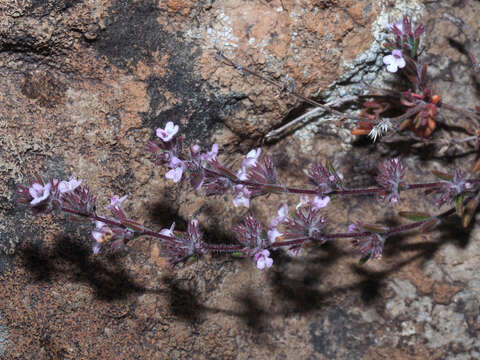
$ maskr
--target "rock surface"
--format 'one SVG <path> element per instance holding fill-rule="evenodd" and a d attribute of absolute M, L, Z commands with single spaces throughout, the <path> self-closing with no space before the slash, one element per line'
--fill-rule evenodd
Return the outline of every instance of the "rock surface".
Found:
<path fill-rule="evenodd" d="M 0 171 L 4 179 L 0 186 L 0 272 L 3 278 L 0 299 L 0 357 L 7 359 L 181 359 L 363 359 L 480 359 L 480 237 L 478 224 L 462 232 L 455 221 L 433 233 L 399 238 L 387 248 L 383 260 L 359 267 L 358 258 L 347 242 L 309 248 L 294 259 L 276 253 L 274 268 L 259 272 L 250 261 L 214 255 L 178 270 L 169 269 L 155 241 L 147 238 L 133 242 L 126 253 L 115 256 L 91 256 L 89 228 L 50 215 L 33 218 L 15 203 L 15 186 L 36 172 L 64 179 L 74 174 L 89 183 L 103 209 L 113 194 L 128 194 L 127 210 L 140 221 L 160 230 L 175 221 L 181 228 L 192 215 L 198 218 L 211 242 L 233 241 L 230 227 L 246 212 L 231 206 L 231 198 L 203 199 L 188 191 L 187 185 L 174 186 L 164 179 L 164 170 L 154 167 L 142 147 L 167 120 L 179 123 L 188 143 L 204 146 L 219 143 L 223 158 L 236 164 L 249 149 L 265 143 L 267 134 L 312 109 L 307 104 L 255 77 L 245 76 L 214 57 L 219 50 L 242 65 L 287 85 L 295 83 L 295 91 L 323 102 L 364 92 L 363 82 L 390 87 L 389 76 L 382 67 L 382 45 L 385 24 L 400 17 L 405 11 L 427 24 L 426 53 L 435 88 L 446 102 L 471 108 L 478 103 L 478 86 L 462 47 L 468 39 L 444 14 L 463 20 L 479 44 L 479 1 L 410 1 L 204 0 L 200 1 L 104 0 L 81 1 L 25 0 L 0 3 L 0 98 L 4 108 L 0 117 Z M 348 120 L 340 125 L 329 115 L 318 112 L 263 146 L 279 165 L 279 177 L 292 185 L 304 184 L 304 168 L 314 160 L 331 159 L 347 180 L 372 185 L 378 157 L 393 149 L 352 139 Z M 413 194 L 402 201 L 398 209 L 382 208 L 372 199 L 335 200 L 327 209 L 332 228 L 343 229 L 353 220 L 367 218 L 372 222 L 393 218 L 397 210 L 432 209 L 432 201 L 419 201 Z M 422 150 L 401 148 L 409 168 L 409 179 L 428 177 L 430 169 L 452 167 L 452 156 L 422 156 Z M 278 196 L 253 202 L 252 211 L 268 220 L 279 204 Z M 453 159 L 467 169 L 473 157 Z M 281 198 L 293 206 L 298 199 Z M 444 138 L 452 138 L 451 132 L 442 131 Z"/>

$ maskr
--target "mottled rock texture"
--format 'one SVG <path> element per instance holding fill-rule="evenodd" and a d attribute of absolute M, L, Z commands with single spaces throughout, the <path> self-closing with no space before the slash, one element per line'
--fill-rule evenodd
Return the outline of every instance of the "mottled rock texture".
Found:
<path fill-rule="evenodd" d="M 0 233 L 2 288 L 0 295 L 0 357 L 7 359 L 382 359 L 479 359 L 480 234 L 478 224 L 462 232 L 455 220 L 433 233 L 398 237 L 387 246 L 383 260 L 362 267 L 348 242 L 330 243 L 321 248 L 312 246 L 295 259 L 276 253 L 274 268 L 258 272 L 251 261 L 215 255 L 176 271 L 169 270 L 156 242 L 147 238 L 133 242 L 127 252 L 114 256 L 91 256 L 89 228 L 51 215 L 33 218 L 15 203 L 15 185 L 35 173 L 64 178 L 73 174 L 85 180 L 98 195 L 101 208 L 113 194 L 128 194 L 127 210 L 140 221 L 160 230 L 175 221 L 181 229 L 189 217 L 197 217 L 211 242 L 234 241 L 229 229 L 246 212 L 232 207 L 230 197 L 206 200 L 186 191 L 188 187 L 166 183 L 163 169 L 154 168 L 142 148 L 156 128 L 171 120 L 179 123 L 189 145 L 219 143 L 223 158 L 237 164 L 246 150 L 264 143 L 266 134 L 311 109 L 307 104 L 256 78 L 245 76 L 215 58 L 217 50 L 250 68 L 281 82 L 288 73 L 298 92 L 323 102 L 364 91 L 363 81 L 378 86 L 393 86 L 383 68 L 381 46 L 386 22 L 399 18 L 405 11 L 427 24 L 426 54 L 436 90 L 445 101 L 470 108 L 479 102 L 478 81 L 472 75 L 462 46 L 468 40 L 443 14 L 462 18 L 479 44 L 479 1 L 262 0 L 161 0 L 19 0 L 0 2 L 0 152 Z M 466 169 L 476 154 L 465 157 L 439 155 L 438 149 L 409 147 L 391 148 L 352 139 L 348 132 L 352 125 L 320 112 L 263 147 L 279 164 L 279 177 L 293 185 L 305 183 L 304 168 L 314 160 L 331 159 L 348 181 L 373 185 L 377 159 L 391 151 L 406 157 L 409 180 L 427 177 L 431 168 L 446 169 L 455 162 Z M 370 198 L 334 201 L 327 209 L 332 229 L 342 229 L 354 219 L 397 222 L 396 210 L 432 209 L 432 202 L 420 200 L 413 194 L 402 201 L 398 209 L 383 208 Z M 253 202 L 252 211 L 266 219 L 277 209 L 278 196 Z M 281 198 L 294 205 L 297 198 Z M 440 136 L 451 137 L 444 129 Z"/>

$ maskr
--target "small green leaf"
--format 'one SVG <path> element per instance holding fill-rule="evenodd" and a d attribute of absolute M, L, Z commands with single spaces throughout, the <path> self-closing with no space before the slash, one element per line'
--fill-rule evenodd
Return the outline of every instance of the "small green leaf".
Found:
<path fill-rule="evenodd" d="M 237 251 L 239 252 L 235 252 L 231 253 L 232 256 L 237 258 L 241 258 L 245 257 L 245 254 L 243 252 Z"/>
<path fill-rule="evenodd" d="M 457 213 L 459 217 L 461 217 L 463 216 L 464 208 L 463 206 L 464 196 L 465 195 L 461 194 L 456 197 L 456 201 L 455 204 Z"/>
<path fill-rule="evenodd" d="M 423 221 L 428 219 L 432 216 L 426 213 L 419 212 L 415 212 L 403 211 L 398 213 L 399 215 L 400 216 L 412 221 Z"/>

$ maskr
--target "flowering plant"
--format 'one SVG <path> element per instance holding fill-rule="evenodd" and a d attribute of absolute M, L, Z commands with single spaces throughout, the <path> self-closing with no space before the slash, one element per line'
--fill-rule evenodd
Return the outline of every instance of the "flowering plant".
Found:
<path fill-rule="evenodd" d="M 198 220 L 190 218 L 186 232 L 175 230 L 175 222 L 168 228 L 155 231 L 138 222 L 127 214 L 121 205 L 128 196 L 113 196 L 107 208 L 109 215 L 101 215 L 96 208 L 96 198 L 82 181 L 73 177 L 63 181 L 53 178 L 46 181 L 38 176 L 27 185 L 18 185 L 19 201 L 27 205 L 34 215 L 58 211 L 72 217 L 88 221 L 92 224 L 93 253 L 98 254 L 105 248 L 119 250 L 132 240 L 140 236 L 151 236 L 158 240 L 172 265 L 213 252 L 231 253 L 253 259 L 258 269 L 265 269 L 274 265 L 274 251 L 283 248 L 294 257 L 309 241 L 321 244 L 341 239 L 350 239 L 361 255 L 361 262 L 381 258 L 385 243 L 394 235 L 413 230 L 426 231 L 439 224 L 446 218 L 455 214 L 461 217 L 463 226 L 468 226 L 480 201 L 480 179 L 474 176 L 480 165 L 474 166 L 471 177 L 459 169 L 452 174 L 432 172 L 439 180 L 432 182 L 408 182 L 405 178 L 407 167 L 399 156 L 378 163 L 377 187 L 348 187 L 344 178 L 330 162 L 312 164 L 307 171 L 306 185 L 299 187 L 290 186 L 278 179 L 274 159 L 259 148 L 249 151 L 237 169 L 225 164 L 220 157 L 218 144 L 213 144 L 210 150 L 203 151 L 198 144 L 185 148 L 179 125 L 169 120 L 164 127 L 156 129 L 157 141 L 148 142 L 146 147 L 156 165 L 166 167 L 165 178 L 173 183 L 188 182 L 193 191 L 204 196 L 230 196 L 234 207 L 250 207 L 252 201 L 262 196 L 284 194 L 300 197 L 295 209 L 289 210 L 287 204 L 279 204 L 276 214 L 267 226 L 252 213 L 248 213 L 232 230 L 239 244 L 213 244 L 206 242 Z M 289 87 L 291 93 L 334 114 L 357 121 L 357 128 L 351 132 L 355 135 L 369 135 L 374 141 L 390 132 L 410 130 L 412 138 L 418 140 L 431 136 L 436 127 L 437 110 L 442 108 L 453 109 L 440 101 L 439 95 L 435 95 L 427 80 L 427 66 L 419 61 L 420 37 L 425 31 L 422 25 L 414 26 L 408 17 L 387 27 L 394 39 L 384 45 L 391 53 L 383 58 L 388 72 L 398 72 L 408 80 L 413 89 L 398 92 L 389 91 L 367 95 L 373 99 L 364 103 L 360 116 L 348 115 L 297 94 Z M 349 197 L 374 195 L 382 204 L 395 205 L 401 201 L 401 194 L 407 191 L 416 191 L 436 195 L 435 203 L 437 207 L 449 205 L 448 209 L 434 215 L 416 212 L 399 212 L 411 222 L 397 227 L 359 221 L 352 224 L 343 232 L 331 232 L 328 219 L 328 206 L 330 202 Z M 264 77 L 235 63 L 221 54 L 222 59 L 239 70 L 258 77 Z M 403 115 L 388 118 L 382 116 L 393 108 Z M 476 131 L 472 139 L 478 143 L 480 131 Z M 473 119 L 478 120 L 475 112 L 466 112 Z M 284 87 L 271 79 L 267 79 L 271 84 Z"/>

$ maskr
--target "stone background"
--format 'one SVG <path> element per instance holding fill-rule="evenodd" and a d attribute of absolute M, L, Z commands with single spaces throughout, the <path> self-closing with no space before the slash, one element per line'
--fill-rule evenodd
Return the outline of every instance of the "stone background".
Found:
<path fill-rule="evenodd" d="M 427 31 L 425 54 L 435 88 L 446 102 L 471 108 L 478 103 L 480 86 L 463 51 L 468 39 L 444 14 L 462 19 L 471 31 L 471 40 L 478 44 L 480 9 L 479 1 L 216 0 L 90 0 L 5 0 L 0 2 L 0 96 L 3 107 L 0 117 L 0 171 L 4 180 L 0 185 L 0 271 L 3 280 L 0 295 L 0 357 L 7 359 L 377 359 L 480 359 L 480 236 L 477 224 L 463 231 L 455 219 L 433 233 L 398 237 L 387 246 L 383 260 L 359 266 L 357 256 L 347 241 L 309 248 L 294 259 L 278 251 L 273 268 L 258 272 L 251 261 L 215 255 L 175 271 L 168 268 L 156 242 L 146 237 L 131 244 L 126 254 L 94 257 L 91 253 L 90 228 L 51 215 L 33 218 L 15 203 L 15 186 L 36 172 L 65 179 L 73 174 L 87 182 L 98 195 L 101 209 L 113 194 L 128 194 L 127 211 L 142 222 L 160 230 L 175 221 L 180 229 L 192 215 L 199 219 L 210 242 L 234 241 L 229 229 L 246 211 L 232 208 L 231 197 L 205 199 L 188 192 L 188 185 L 173 186 L 165 181 L 163 169 L 155 168 L 142 148 L 153 137 L 155 129 L 170 120 L 180 124 L 188 144 L 220 145 L 223 159 L 235 165 L 249 149 L 262 145 L 277 161 L 280 180 L 297 185 L 305 183 L 304 169 L 313 161 L 330 159 L 350 184 L 373 185 L 377 160 L 387 154 L 405 156 L 409 180 L 431 179 L 430 169 L 469 168 L 476 154 L 430 146 L 373 144 L 349 135 L 353 124 L 319 112 L 272 140 L 267 134 L 312 109 L 304 103 L 258 79 L 242 75 L 214 58 L 216 48 L 242 64 L 282 82 L 287 73 L 294 81 L 298 92 L 323 102 L 365 92 L 364 83 L 390 87 L 393 79 L 382 67 L 382 41 L 387 35 L 383 27 L 406 12 L 425 23 Z M 337 200 L 328 207 L 331 230 L 340 230 L 356 219 L 397 222 L 397 210 L 432 210 L 432 199 L 420 200 L 412 193 L 395 209 L 382 207 L 370 198 Z M 275 211 L 279 197 L 253 201 L 252 211 L 267 220 Z M 447 139 L 465 135 L 447 126 L 434 136 Z M 462 121 L 460 115 L 442 112 L 442 120 Z M 298 199 L 282 198 L 293 206 Z M 480 58 L 480 46 L 473 47 Z"/>

